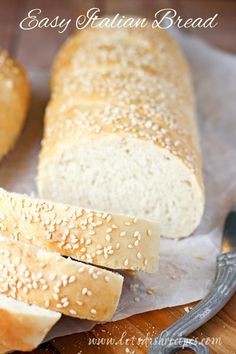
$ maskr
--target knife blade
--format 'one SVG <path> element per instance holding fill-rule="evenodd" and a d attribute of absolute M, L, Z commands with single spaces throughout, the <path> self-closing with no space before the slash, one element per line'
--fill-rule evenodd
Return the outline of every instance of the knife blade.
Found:
<path fill-rule="evenodd" d="M 222 245 L 222 253 L 232 252 L 236 252 L 236 205 L 234 205 L 234 206 L 230 212 L 228 214 L 226 218 L 223 230 Z"/>

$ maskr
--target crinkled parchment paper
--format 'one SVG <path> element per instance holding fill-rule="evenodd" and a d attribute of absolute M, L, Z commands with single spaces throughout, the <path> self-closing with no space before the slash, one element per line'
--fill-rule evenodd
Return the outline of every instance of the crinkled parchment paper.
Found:
<path fill-rule="evenodd" d="M 219 252 L 220 246 L 220 237 L 223 220 L 228 210 L 236 199 L 236 57 L 219 51 L 210 47 L 197 39 L 191 38 L 178 33 L 173 33 L 182 45 L 191 65 L 195 89 L 204 165 L 204 172 L 207 200 L 205 213 L 202 223 L 193 236 L 179 241 L 162 239 L 159 271 L 155 274 L 150 275 L 139 273 L 134 276 L 126 275 L 124 288 L 120 304 L 113 321 L 146 311 L 188 303 L 202 298 L 207 292 L 214 277 L 216 256 Z M 11 191 L 37 194 L 35 180 L 42 129 L 43 113 L 48 96 L 48 73 L 42 72 L 32 72 L 33 97 L 28 120 L 23 132 L 14 151 L 6 157 L 0 165 L 0 186 Z M 64 317 L 51 332 L 48 338 L 84 331 L 93 327 L 94 322 L 75 319 Z M 152 296 L 146 292 L 149 288 L 155 288 Z"/>

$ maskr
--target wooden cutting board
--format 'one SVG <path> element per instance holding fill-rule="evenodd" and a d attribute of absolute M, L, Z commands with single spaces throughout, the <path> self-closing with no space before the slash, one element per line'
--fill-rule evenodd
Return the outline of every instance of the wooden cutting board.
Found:
<path fill-rule="evenodd" d="M 127 319 L 112 323 L 98 325 L 92 330 L 88 332 L 59 338 L 43 345 L 31 353 L 38 354 L 120 354 L 124 353 L 137 354 L 146 354 L 151 339 L 156 337 L 160 332 L 181 317 L 187 310 L 196 305 L 196 302 L 187 306 L 181 306 L 159 310 L 133 316 Z M 208 343 L 212 353 L 223 354 L 236 354 L 236 294 L 231 300 L 215 317 L 199 329 L 193 333 L 192 337 L 205 342 L 203 343 Z M 109 344 L 111 339 L 115 343 Z"/>

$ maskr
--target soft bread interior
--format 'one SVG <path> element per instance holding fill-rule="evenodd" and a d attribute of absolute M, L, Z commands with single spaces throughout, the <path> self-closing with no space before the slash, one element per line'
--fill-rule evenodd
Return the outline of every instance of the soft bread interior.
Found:
<path fill-rule="evenodd" d="M 8 351 L 17 350 L 29 350 L 38 346 L 53 325 L 59 320 L 61 316 L 59 313 L 41 308 L 36 306 L 17 301 L 4 295 L 0 295 L 0 330 L 1 334 L 0 341 L 0 353 L 5 353 Z"/>
<path fill-rule="evenodd" d="M 194 173 L 182 160 L 165 149 L 148 142 L 115 135 L 96 137 L 91 137 L 76 143 L 71 140 L 63 144 L 58 144 L 54 154 L 40 163 L 38 184 L 40 193 L 43 197 L 80 206 L 152 220 L 161 220 L 161 235 L 172 238 L 189 235 L 198 225 L 203 212 L 203 193 Z"/>

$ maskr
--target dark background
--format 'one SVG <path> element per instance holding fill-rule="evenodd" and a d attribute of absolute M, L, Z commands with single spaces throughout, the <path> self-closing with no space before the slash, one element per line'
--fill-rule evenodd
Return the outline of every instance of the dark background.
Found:
<path fill-rule="evenodd" d="M 0 0 L 0 45 L 6 49 L 24 65 L 28 69 L 43 68 L 47 69 L 51 64 L 56 52 L 65 39 L 73 29 L 73 24 L 64 34 L 59 34 L 56 29 L 36 29 L 29 31 L 24 31 L 19 28 L 19 24 L 20 20 L 27 16 L 29 10 L 35 8 L 42 8 L 42 15 L 52 18 L 57 16 L 74 19 L 81 14 L 85 14 L 88 9 L 92 7 L 99 7 L 103 14 L 110 14 L 118 12 L 122 14 L 132 14 L 144 17 L 149 17 L 153 18 L 154 13 L 161 8 L 175 8 L 180 16 L 184 18 L 194 17 L 195 18 L 199 16 L 207 18 L 219 12 L 218 22 L 220 23 L 213 29 L 188 29 L 187 32 L 201 37 L 210 43 L 217 46 L 222 49 L 236 54 L 236 0 L 130 0 L 25 0 Z"/>

